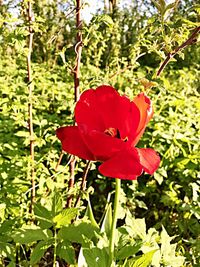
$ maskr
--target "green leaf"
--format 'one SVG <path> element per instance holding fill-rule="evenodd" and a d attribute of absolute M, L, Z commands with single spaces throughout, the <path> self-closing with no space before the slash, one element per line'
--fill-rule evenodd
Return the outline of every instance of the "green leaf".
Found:
<path fill-rule="evenodd" d="M 75 264 L 75 251 L 73 247 L 74 246 L 71 246 L 69 242 L 65 241 L 63 241 L 57 248 L 57 254 L 60 258 L 65 260 L 68 264 Z"/>
<path fill-rule="evenodd" d="M 38 263 L 39 261 L 43 256 L 46 250 L 51 246 L 51 242 L 49 240 L 48 242 L 44 241 L 40 241 L 33 250 L 33 251 L 30 258 L 30 264 L 32 265 Z"/>
<path fill-rule="evenodd" d="M 132 235 L 140 237 L 143 240 L 145 238 L 146 234 L 146 225 L 144 217 L 143 219 L 137 219 L 133 218 L 131 214 L 129 212 L 126 218 L 127 230 L 132 237 Z"/>
<path fill-rule="evenodd" d="M 62 199 L 59 193 L 55 191 L 54 194 L 52 201 L 52 215 L 53 217 L 63 210 Z"/>
<path fill-rule="evenodd" d="M 8 267 L 16 267 L 15 261 L 11 261 L 7 266 Z"/>
<path fill-rule="evenodd" d="M 6 205 L 5 203 L 0 203 L 0 217 L 1 221 L 5 221 L 4 220 L 5 213 Z"/>
<path fill-rule="evenodd" d="M 75 243 L 85 244 L 85 238 L 89 239 L 87 240 L 92 240 L 95 236 L 96 231 L 98 234 L 99 230 L 100 229 L 94 226 L 90 223 L 86 222 L 82 222 L 77 225 L 70 225 L 67 227 L 62 227 L 58 233 L 58 236 L 60 239 L 67 240 L 71 242 L 77 242 Z"/>
<path fill-rule="evenodd" d="M 174 237 L 170 237 L 164 227 L 162 225 L 161 240 L 161 252 L 165 254 L 167 254 L 170 249 L 170 243 L 173 238 L 174 240 Z"/>
<path fill-rule="evenodd" d="M 172 9 L 177 5 L 177 1 L 173 2 L 175 3 L 171 3 L 166 6 L 165 11 L 166 12 L 168 10 Z"/>
<path fill-rule="evenodd" d="M 149 252 L 145 254 L 144 254 L 138 259 L 136 261 L 129 265 L 131 267 L 148 267 L 150 265 L 154 254 L 157 250 L 153 250 Z"/>
<path fill-rule="evenodd" d="M 91 222 L 93 226 L 97 227 L 98 229 L 99 227 L 94 217 L 90 201 L 88 198 L 88 206 L 87 207 L 85 216 L 87 216 Z"/>
<path fill-rule="evenodd" d="M 5 242 L 0 241 L 0 255 L 2 255 L 2 253 L 6 253 L 4 254 L 9 258 L 13 260 L 15 259 L 15 255 L 14 257 L 15 253 L 14 248 L 11 244 L 7 243 L 4 241 Z M 4 240 L 3 238 L 2 240 Z"/>
<path fill-rule="evenodd" d="M 114 25 L 113 19 L 111 18 L 112 17 L 106 14 L 103 14 L 101 17 L 101 19 L 106 25 L 110 27 Z"/>
<path fill-rule="evenodd" d="M 88 265 L 88 266 L 97 267 L 106 267 L 110 266 L 109 261 L 109 255 L 107 253 L 106 248 L 101 248 L 103 249 L 97 248 L 83 248 L 83 254 Z"/>
<path fill-rule="evenodd" d="M 141 243 L 137 243 L 134 245 L 126 245 L 117 252 L 116 257 L 116 258 L 120 260 L 123 259 L 127 258 L 131 256 L 133 256 L 138 252 L 141 247 L 142 243 L 140 242 Z"/>
<path fill-rule="evenodd" d="M 52 216 L 51 212 L 43 206 L 40 204 L 38 203 L 34 205 L 34 214 L 38 216 L 38 217 L 45 218 L 49 220 L 51 220 Z"/>
<path fill-rule="evenodd" d="M 53 218 L 51 212 L 41 205 L 41 204 L 38 203 L 34 205 L 34 211 L 35 217 L 39 220 L 41 228 L 46 229 L 47 229 L 53 226 Z"/>
<path fill-rule="evenodd" d="M 17 230 L 17 231 L 13 233 L 13 238 L 16 243 L 24 244 L 28 244 L 36 241 L 43 240 L 47 240 L 52 237 L 52 232 L 49 230 L 35 229 L 31 229 L 31 228 L 29 229 L 23 229 Z"/>
<path fill-rule="evenodd" d="M 15 133 L 16 136 L 21 137 L 26 137 L 26 138 L 30 137 L 30 135 L 28 131 L 19 131 Z"/>
<path fill-rule="evenodd" d="M 74 219 L 76 216 L 78 212 L 78 209 L 76 208 L 68 208 L 64 210 L 58 214 L 53 218 L 53 222 L 55 223 L 57 228 L 60 228 L 61 226 L 65 226 L 71 223 L 72 219 Z"/>
<path fill-rule="evenodd" d="M 164 9 L 166 5 L 165 0 L 158 0 L 159 3 L 162 8 L 163 9 Z"/>
<path fill-rule="evenodd" d="M 109 238 L 111 230 L 112 218 L 112 204 L 110 203 L 107 208 L 104 219 L 103 220 L 101 228 L 101 232 L 105 232 Z"/>

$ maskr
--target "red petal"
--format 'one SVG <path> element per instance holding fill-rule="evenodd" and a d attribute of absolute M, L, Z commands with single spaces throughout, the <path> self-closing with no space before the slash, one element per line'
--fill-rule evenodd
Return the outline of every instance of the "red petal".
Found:
<path fill-rule="evenodd" d="M 119 96 L 115 104 L 114 101 L 110 106 L 113 113 L 111 118 L 113 121 L 112 123 L 114 128 L 118 129 L 119 130 L 121 139 L 124 139 L 128 137 L 128 140 L 131 141 L 131 140 L 136 133 L 140 119 L 140 112 L 137 106 L 132 102 L 125 96 Z"/>
<path fill-rule="evenodd" d="M 152 149 L 148 148 L 135 148 L 137 149 L 140 160 L 140 163 L 143 167 L 145 172 L 146 172 L 151 175 L 158 169 L 160 162 L 160 158 L 156 152 Z"/>
<path fill-rule="evenodd" d="M 113 123 L 113 118 L 114 112 L 112 109 L 112 103 L 116 103 L 117 98 L 118 99 L 119 95 L 115 89 L 113 87 L 105 85 L 103 85 L 99 87 L 98 86 L 96 90 L 92 89 L 87 90 L 81 94 L 80 100 L 78 102 L 75 109 L 75 118 L 78 125 L 83 124 L 87 126 L 89 131 L 90 130 L 94 129 L 92 130 L 104 131 L 109 127 L 114 127 L 112 121 Z M 109 120 L 109 123 L 106 122 Z"/>
<path fill-rule="evenodd" d="M 99 172 L 105 176 L 111 177 L 114 178 L 118 178 L 128 180 L 135 180 L 138 176 L 142 174 L 143 169 L 141 165 L 140 164 L 138 155 L 137 150 L 133 148 L 134 149 L 128 149 L 121 151 L 111 158 L 103 163 L 99 168 Z"/>
<path fill-rule="evenodd" d="M 120 101 L 122 98 L 119 94 L 113 87 L 104 85 L 99 87 L 95 90 L 96 98 L 96 103 L 99 115 L 105 126 L 105 129 L 112 128 L 110 127 L 120 130 L 120 125 L 119 127 L 120 120 L 119 116 L 123 111 L 124 105 L 120 105 L 121 103 Z M 127 102 L 126 99 L 125 102 Z"/>
<path fill-rule="evenodd" d="M 106 133 L 99 132 L 94 130 L 89 132 L 84 132 L 83 128 L 81 131 L 84 141 L 87 145 L 88 147 L 95 157 L 96 160 L 104 161 L 111 157 L 115 154 L 121 150 L 125 147 L 126 143 L 121 140 L 122 139 L 115 138 L 105 134 Z"/>
<path fill-rule="evenodd" d="M 118 129 L 120 133 L 120 137 L 123 139 L 130 136 L 134 136 L 139 124 L 140 120 L 140 112 L 135 103 L 131 102 L 128 98 L 124 96 L 120 96 L 116 90 L 112 86 L 102 85 L 95 90 L 91 89 L 86 91 L 81 95 L 80 99 L 77 104 L 75 110 L 75 115 L 76 121 L 78 125 L 84 124 L 88 129 L 88 131 L 95 130 L 103 132 L 109 128 L 113 128 Z"/>
<path fill-rule="evenodd" d="M 83 125 L 87 126 L 88 130 L 94 130 L 103 131 L 105 130 L 105 126 L 103 122 L 100 118 L 99 113 L 97 109 L 96 100 L 95 90 L 94 89 L 90 89 L 85 91 L 81 94 L 81 95 L 79 100 L 76 105 L 75 110 L 75 119 L 78 125 L 85 124 Z"/>
<path fill-rule="evenodd" d="M 133 145 L 135 146 L 141 137 L 144 132 L 146 126 L 151 118 L 152 118 L 153 114 L 153 110 L 150 99 L 143 93 L 140 93 L 138 96 L 137 95 L 133 101 L 136 105 L 140 111 L 140 121 L 138 125 L 137 132 L 137 133 L 134 138 Z"/>
<path fill-rule="evenodd" d="M 62 143 L 62 149 L 67 152 L 74 155 L 87 160 L 95 160 L 94 156 L 93 155 L 84 142 L 82 138 L 79 130 L 77 126 L 65 126 L 67 127 L 62 127 L 58 129 L 57 129 L 56 133 L 58 138 L 59 138 Z"/>

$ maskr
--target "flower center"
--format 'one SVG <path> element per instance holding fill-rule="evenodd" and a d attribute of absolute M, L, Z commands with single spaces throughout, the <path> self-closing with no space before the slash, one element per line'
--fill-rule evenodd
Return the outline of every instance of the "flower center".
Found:
<path fill-rule="evenodd" d="M 111 127 L 107 128 L 104 132 L 106 134 L 112 137 L 120 139 L 125 142 L 129 141 L 128 140 L 128 137 L 126 136 L 125 138 L 121 138 L 119 130 L 115 128 Z"/>
<path fill-rule="evenodd" d="M 120 133 L 118 129 L 110 127 L 111 128 L 107 128 L 104 132 L 106 134 L 112 137 L 115 137 L 120 139 Z"/>

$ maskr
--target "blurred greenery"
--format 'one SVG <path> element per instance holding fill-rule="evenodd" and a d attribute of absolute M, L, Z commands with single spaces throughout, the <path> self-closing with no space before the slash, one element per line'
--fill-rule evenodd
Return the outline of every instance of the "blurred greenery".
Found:
<path fill-rule="evenodd" d="M 81 193 L 82 199 L 77 210 L 73 208 L 69 210 L 64 209 L 67 196 L 73 195 L 73 205 L 79 195 L 82 173 L 85 167 L 85 162 L 77 159 L 75 171 L 75 187 L 69 190 L 68 183 L 70 177 L 69 164 L 70 155 L 64 154 L 60 165 L 55 169 L 61 152 L 61 145 L 55 135 L 55 130 L 62 125 L 73 124 L 74 96 L 73 70 L 76 56 L 74 49 L 76 41 L 75 11 L 75 1 L 33 1 L 33 8 L 35 19 L 33 26 L 34 31 L 32 59 L 33 83 L 33 96 L 30 101 L 27 80 L 27 42 L 26 1 L 22 2 L 14 1 L 0 1 L 0 130 L 0 266 L 52 266 L 52 255 L 56 253 L 59 266 L 77 266 L 77 262 L 86 261 L 89 267 L 102 266 L 108 267 L 107 256 L 107 236 L 83 216 L 86 211 L 89 196 L 95 218 L 100 225 L 105 221 L 106 216 L 103 212 L 113 198 L 113 180 L 101 176 L 97 170 L 98 163 L 93 163 L 87 179 L 87 190 Z M 200 59 L 199 36 L 194 44 L 181 51 L 169 62 L 160 77 L 156 77 L 157 70 L 168 54 L 187 40 L 193 31 L 199 24 L 199 3 L 194 0 L 175 1 L 172 5 L 163 0 L 156 1 L 129 1 L 125 4 L 121 1 L 102 1 L 102 9 L 96 11 L 89 24 L 83 23 L 83 44 L 80 85 L 81 91 L 103 84 L 109 84 L 132 98 L 144 89 L 140 79 L 145 78 L 157 82 L 157 86 L 147 90 L 154 106 L 154 116 L 139 144 L 142 147 L 152 147 L 159 152 L 162 160 L 160 168 L 153 176 L 144 174 L 135 181 L 122 181 L 120 220 L 118 226 L 118 240 L 116 254 L 117 266 L 177 266 L 200 267 L 200 196 L 199 144 L 200 128 L 200 104 L 199 99 L 200 72 L 199 65 Z M 28 103 L 33 102 L 33 120 L 35 148 L 36 204 L 34 208 L 34 215 L 30 215 L 31 195 L 31 166 Z M 100 259 L 100 265 L 94 265 L 97 255 Z M 141 227 L 136 234 L 133 225 Z M 74 224 L 69 223 L 73 218 Z"/>

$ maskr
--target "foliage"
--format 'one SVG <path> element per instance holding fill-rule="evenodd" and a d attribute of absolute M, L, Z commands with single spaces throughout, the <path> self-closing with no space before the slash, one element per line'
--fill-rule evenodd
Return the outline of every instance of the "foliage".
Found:
<path fill-rule="evenodd" d="M 23 4 L 16 5 L 19 14 L 16 19 L 11 11 L 10 3 L 0 3 L 0 45 L 0 90 L 1 94 L 0 103 L 1 110 L 0 119 L 1 126 L 0 147 L 0 266 L 42 266 L 51 265 L 57 261 L 60 266 L 109 266 L 108 257 L 108 242 L 110 231 L 111 209 L 113 197 L 113 180 L 101 176 L 96 170 L 98 164 L 92 164 L 87 180 L 87 190 L 80 193 L 80 185 L 85 162 L 77 159 L 75 173 L 76 182 L 74 188 L 69 190 L 68 182 L 70 177 L 69 164 L 70 156 L 65 154 L 60 165 L 56 168 L 61 148 L 54 131 L 61 125 L 73 124 L 74 94 L 73 77 L 72 73 L 75 59 L 74 44 L 76 35 L 73 0 L 67 6 L 62 2 L 55 1 L 47 5 L 45 1 L 35 1 L 34 6 L 35 19 L 34 26 L 34 42 L 32 59 L 33 81 L 33 116 L 35 148 L 36 201 L 32 215 L 30 212 L 31 200 L 31 175 L 30 142 L 28 123 L 28 105 L 30 101 L 28 92 L 26 59 L 27 49 L 27 28 Z M 120 196 L 121 203 L 115 248 L 115 266 L 133 267 L 140 266 L 194 266 L 198 267 L 200 260 L 200 233 L 199 226 L 200 212 L 199 191 L 200 187 L 199 176 L 199 76 L 198 63 L 200 59 L 199 47 L 195 44 L 178 54 L 168 65 L 159 78 L 155 74 L 161 62 L 165 59 L 166 55 L 184 42 L 198 24 L 197 20 L 199 7 L 196 1 L 183 1 L 169 5 L 161 1 L 138 1 L 127 8 L 116 8 L 114 14 L 107 10 L 94 15 L 89 25 L 83 25 L 83 48 L 80 85 L 81 91 L 104 83 L 109 84 L 131 97 L 144 89 L 140 79 L 145 78 L 156 81 L 157 86 L 147 91 L 154 104 L 154 116 L 140 143 L 141 147 L 151 146 L 160 153 L 162 160 L 160 168 L 153 176 L 143 175 L 136 181 L 124 181 Z M 66 198 L 73 194 L 72 207 L 65 209 Z M 80 194 L 81 198 L 79 205 L 73 207 Z"/>

